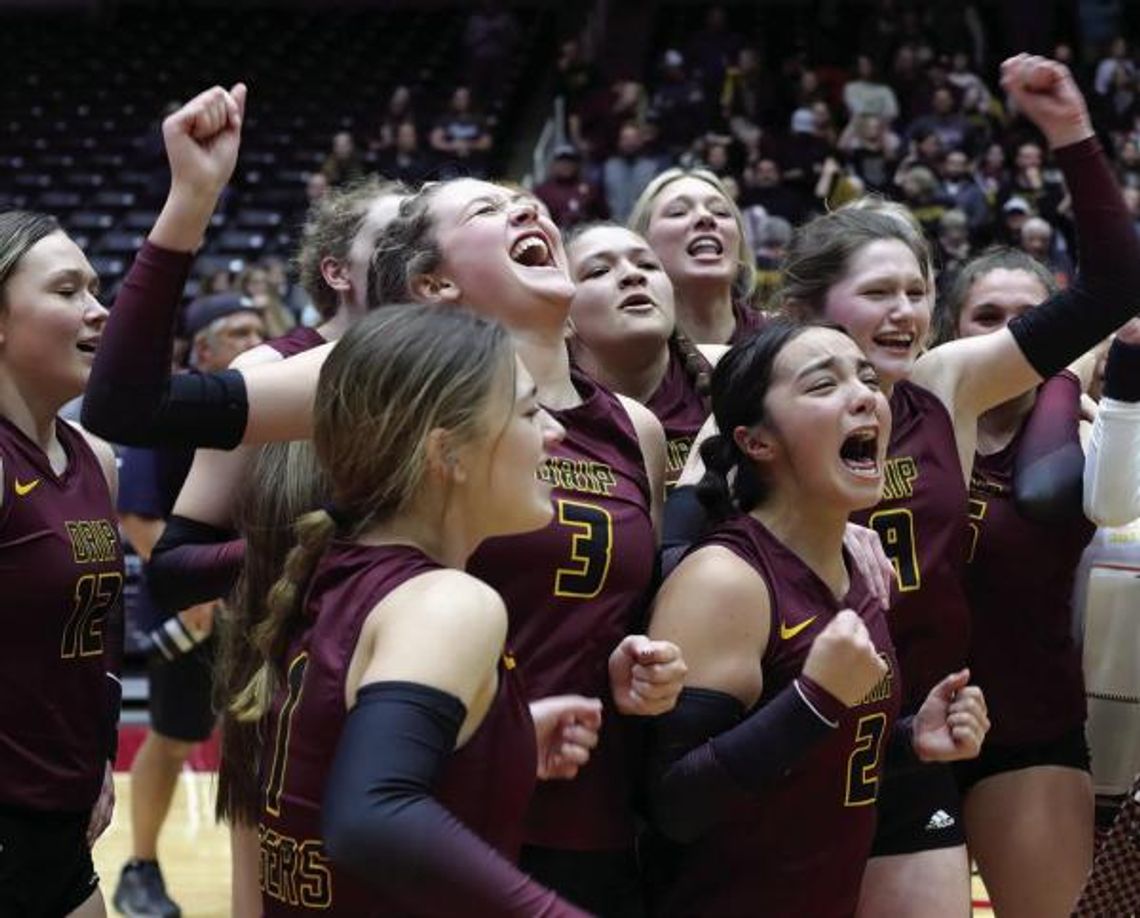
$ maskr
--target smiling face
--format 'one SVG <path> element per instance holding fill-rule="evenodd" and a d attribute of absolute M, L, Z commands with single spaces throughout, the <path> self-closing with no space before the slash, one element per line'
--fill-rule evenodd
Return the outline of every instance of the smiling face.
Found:
<path fill-rule="evenodd" d="M 664 347 L 675 325 L 673 289 L 659 259 L 642 237 L 621 226 L 601 226 L 583 232 L 572 241 L 568 250 L 572 278 L 576 284 L 570 314 L 577 338 L 589 349 L 598 353 L 619 352 L 627 345 L 640 342 L 656 343 Z"/>
<path fill-rule="evenodd" d="M 429 208 L 435 227 L 435 237 L 442 259 L 434 280 L 449 284 L 455 299 L 515 330 L 532 330 L 549 325 L 562 329 L 574 291 L 560 234 L 545 208 L 530 195 L 478 180 L 460 179 L 441 185 L 432 192 Z"/>
<path fill-rule="evenodd" d="M 729 201 L 714 186 L 696 177 L 684 176 L 663 187 L 651 207 L 645 237 L 657 254 L 674 285 L 701 283 L 731 285 L 739 269 L 742 232 Z"/>
<path fill-rule="evenodd" d="M 844 327 L 873 364 L 884 386 L 889 387 L 908 376 L 925 342 L 931 319 L 931 308 L 927 285 L 915 255 L 905 243 L 896 239 L 879 239 L 866 244 L 851 257 L 843 277 L 829 288 L 823 306 L 823 317 Z"/>
<path fill-rule="evenodd" d="M 55 231 L 41 239 L 26 251 L 9 277 L 3 293 L 4 308 L 0 315 L 0 365 L 4 374 L 14 381 L 20 389 L 35 393 L 38 400 L 57 408 L 83 391 L 108 312 L 96 298 L 98 278 L 82 251 L 63 231 Z"/>
<path fill-rule="evenodd" d="M 798 335 L 783 347 L 774 363 L 771 383 L 764 398 L 766 420 L 751 432 L 742 427 L 733 432 L 744 451 L 757 461 L 770 485 L 769 494 L 776 496 L 786 487 L 796 499 L 847 513 L 875 505 L 880 498 L 891 420 L 887 399 L 881 389 L 875 369 L 850 337 L 832 328 L 811 328 Z"/>

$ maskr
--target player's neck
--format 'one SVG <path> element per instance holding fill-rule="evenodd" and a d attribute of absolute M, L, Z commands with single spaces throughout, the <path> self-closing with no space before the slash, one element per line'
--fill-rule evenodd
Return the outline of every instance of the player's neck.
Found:
<path fill-rule="evenodd" d="M 511 335 L 520 358 L 535 382 L 539 403 L 547 409 L 560 410 L 576 407 L 583 401 L 573 384 L 570 374 L 569 354 L 562 333 L 518 331 L 511 328 Z"/>
<path fill-rule="evenodd" d="M 733 308 L 731 286 L 726 286 L 720 281 L 712 282 L 705 281 L 685 285 L 675 284 L 675 305 L 678 324 L 695 344 L 727 344 L 735 331 L 736 319 Z"/>
<path fill-rule="evenodd" d="M 846 514 L 832 506 L 813 507 L 811 502 L 800 499 L 776 496 L 753 510 L 751 515 L 758 520 L 825 583 L 838 600 L 848 592 L 850 582 L 842 550 L 847 521 Z"/>
<path fill-rule="evenodd" d="M 376 546 L 387 545 L 408 545 L 417 548 L 433 560 L 446 567 L 463 569 L 481 539 L 467 531 L 468 527 L 455 525 L 453 521 L 449 523 L 446 514 L 442 520 L 436 507 L 429 508 L 415 506 L 362 532 L 355 541 L 360 544 Z"/>
<path fill-rule="evenodd" d="M 580 369 L 604 387 L 615 393 L 626 396 L 644 404 L 655 394 L 662 384 L 669 366 L 670 353 L 666 343 L 658 341 L 647 347 L 623 346 L 618 354 L 613 355 L 613 360 L 603 361 L 591 350 L 583 348 L 576 349 L 575 360 Z"/>
<path fill-rule="evenodd" d="M 0 413 L 38 446 L 51 459 L 54 468 L 56 458 L 63 455 L 56 433 L 56 420 L 58 412 L 62 406 L 58 399 L 48 399 L 23 389 L 6 373 L 0 372 Z"/>

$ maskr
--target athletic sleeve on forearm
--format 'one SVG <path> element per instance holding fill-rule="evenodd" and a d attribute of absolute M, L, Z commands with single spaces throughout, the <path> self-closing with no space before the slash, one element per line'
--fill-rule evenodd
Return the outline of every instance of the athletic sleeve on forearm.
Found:
<path fill-rule="evenodd" d="M 674 710 L 653 720 L 651 725 L 650 806 L 654 823 L 665 836 L 676 842 L 690 843 L 736 811 L 740 805 L 752 802 L 782 776 L 837 726 L 831 718 L 843 705 L 801 676 L 744 720 L 744 706 L 733 696 L 707 689 L 683 689 Z M 810 701 L 802 685 L 809 685 Z"/>
<path fill-rule="evenodd" d="M 1028 361 L 1044 379 L 1052 376 L 1128 320 L 1140 309 L 1140 243 L 1108 162 L 1095 137 L 1054 151 L 1072 196 L 1078 244 L 1079 274 L 1070 287 L 1011 321 L 1008 327 Z"/>
<path fill-rule="evenodd" d="M 86 389 L 82 412 L 82 425 L 108 440 L 123 445 L 231 449 L 239 444 L 246 425 L 248 407 L 244 379 L 237 370 L 211 374 L 171 374 L 171 367 L 177 311 L 193 256 L 173 252 L 145 242 L 125 277 L 102 335 Z"/>
<path fill-rule="evenodd" d="M 196 604 L 223 598 L 232 591 L 241 573 L 245 552 L 245 539 L 234 537 L 233 532 L 173 514 L 169 519 L 145 569 L 148 589 L 155 604 L 170 615 Z"/>
<path fill-rule="evenodd" d="M 1140 517 L 1140 345 L 1130 345 L 1114 340 L 1106 363 L 1104 394 L 1093 426 L 1084 478 L 1084 512 L 1089 519 L 1101 526 L 1122 526 Z"/>
<path fill-rule="evenodd" d="M 455 818 L 431 794 L 454 744 L 466 712 L 458 698 L 426 686 L 405 682 L 381 682 L 362 687 L 341 736 L 327 783 L 323 808 L 323 834 L 326 852 L 336 865 L 396 904 L 398 911 L 420 915 L 535 916 L 554 918 L 585 915 L 525 875 Z"/>
<path fill-rule="evenodd" d="M 1062 372 L 1046 381 L 1038 390 L 1036 400 L 1022 436 L 1014 462 L 1014 495 L 1016 508 L 1025 518 L 1041 523 L 1065 522 L 1082 516 L 1084 456 L 1079 437 L 1081 383 L 1072 373 Z"/>

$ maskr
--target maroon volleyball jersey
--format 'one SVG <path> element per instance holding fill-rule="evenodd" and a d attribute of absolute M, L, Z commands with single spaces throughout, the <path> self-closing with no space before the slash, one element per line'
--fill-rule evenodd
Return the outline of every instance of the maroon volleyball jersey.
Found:
<path fill-rule="evenodd" d="M 313 328 L 305 326 L 297 326 L 280 336 L 269 340 L 264 343 L 286 358 L 305 352 L 327 343 L 326 339 Z"/>
<path fill-rule="evenodd" d="M 896 588 L 888 615 L 892 637 L 899 659 L 904 693 L 903 710 L 915 713 L 933 686 L 966 664 L 971 617 L 965 592 L 966 512 L 968 498 L 954 431 L 948 412 L 934 393 L 906 381 L 895 384 L 890 400 L 893 422 L 886 463 L 883 499 L 873 509 L 852 514 L 852 521 L 876 529 L 896 572 Z"/>
<path fill-rule="evenodd" d="M 322 795 L 346 716 L 345 679 L 362 626 L 372 609 L 398 586 L 441 567 L 413 546 L 365 546 L 335 541 L 318 565 L 309 592 L 302 628 L 290 642 L 287 654 L 287 679 L 275 697 L 266 723 L 267 755 L 261 780 L 264 793 L 259 829 L 262 902 L 265 916 L 294 915 L 316 910 L 339 916 L 401 915 L 401 910 L 330 863 L 325 857 L 321 834 Z M 498 692 L 477 731 L 446 763 L 432 795 L 470 829 L 511 861 L 517 860 L 524 813 L 536 779 L 535 731 L 513 662 L 507 656 L 500 666 Z"/>
<path fill-rule="evenodd" d="M 0 681 L 0 804 L 46 811 L 80 812 L 91 808 L 101 789 L 108 753 L 110 704 L 108 670 L 121 657 L 122 648 L 112 648 L 104 627 L 121 602 L 124 568 L 114 508 L 101 464 L 82 434 L 62 420 L 56 420 L 56 434 L 67 456 L 66 470 L 56 476 L 43 450 L 6 419 L 0 417 L 0 461 L 3 467 L 0 513 L 0 582 L 3 586 L 4 651 Z"/>
<path fill-rule="evenodd" d="M 745 342 L 756 332 L 763 328 L 767 321 L 765 314 L 754 308 L 734 302 L 733 310 L 736 321 L 736 326 L 728 344 L 735 345 Z"/>
<path fill-rule="evenodd" d="M 1025 429 L 1025 425 L 1005 448 L 989 456 L 976 455 L 970 489 L 970 543 L 967 582 L 973 620 L 969 657 L 973 681 L 984 690 L 992 724 L 986 744 L 1011 745 L 1051 741 L 1080 726 L 1087 717 L 1081 655 L 1073 639 L 1071 601 L 1076 571 L 1082 554 L 1096 528 L 1081 516 L 1066 524 L 1035 524 L 1018 513 L 1012 495 L 1014 463 Z M 1080 386 L 1074 379 L 1072 409 L 1074 416 L 1079 410 Z M 1072 423 L 1073 441 L 1079 443 L 1076 423 Z"/>
<path fill-rule="evenodd" d="M 662 914 L 678 916 L 844 916 L 853 914 L 876 826 L 876 802 L 885 750 L 901 703 L 899 672 L 884 612 L 850 562 L 850 590 L 840 601 L 808 566 L 753 517 L 742 514 L 718 526 L 694 545 L 693 550 L 715 544 L 727 548 L 756 570 L 767 584 L 771 603 L 769 640 L 762 659 L 763 693 L 754 710 L 762 707 L 800 674 L 813 641 L 839 611 L 849 607 L 862 618 L 889 671 L 867 696 L 843 714 L 836 729 L 777 781 L 732 816 L 680 851 L 672 882 L 663 899 Z M 735 614 L 740 610 L 708 608 L 708 615 Z"/>
<path fill-rule="evenodd" d="M 645 404 L 661 422 L 666 436 L 667 444 L 666 487 L 672 488 L 684 467 L 696 435 L 709 415 L 709 409 L 697 391 L 693 380 L 685 368 L 685 359 L 676 347 L 674 341 L 670 339 L 669 348 L 670 357 L 665 376 L 657 389 Z"/>
<path fill-rule="evenodd" d="M 553 485 L 554 520 L 540 532 L 489 540 L 478 549 L 467 569 L 503 595 L 511 617 L 507 648 L 518 658 L 530 698 L 569 693 L 601 698 L 606 705 L 600 741 L 588 764 L 573 781 L 545 781 L 537 788 L 527 820 L 526 843 L 559 849 L 612 850 L 629 847 L 634 839 L 628 770 L 632 767 L 630 726 L 612 709 L 607 658 L 623 637 L 640 625 L 654 569 L 655 541 L 650 515 L 650 492 L 642 454 L 633 424 L 617 397 L 577 372 L 573 377 L 583 403 L 571 409 L 550 411 L 567 431 L 539 474 Z"/>

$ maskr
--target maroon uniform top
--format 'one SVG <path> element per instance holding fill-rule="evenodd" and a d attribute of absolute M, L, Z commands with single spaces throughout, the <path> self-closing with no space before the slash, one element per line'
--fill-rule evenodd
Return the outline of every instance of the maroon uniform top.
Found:
<path fill-rule="evenodd" d="M 709 415 L 709 409 L 696 390 L 695 382 L 685 368 L 685 359 L 676 347 L 674 341 L 670 339 L 669 348 L 670 357 L 665 376 L 657 389 L 645 404 L 660 421 L 664 429 L 667 441 L 666 486 L 672 487 L 683 469 L 695 436 Z"/>
<path fill-rule="evenodd" d="M 876 529 L 896 572 L 896 591 L 888 614 L 891 632 L 900 663 L 904 693 L 903 710 L 915 713 L 933 686 L 966 663 L 969 638 L 970 614 L 964 586 L 965 574 L 967 492 L 951 419 L 939 399 L 925 388 L 906 382 L 896 383 L 890 398 L 893 421 L 886 465 L 886 481 L 882 500 L 873 509 L 852 514 L 852 521 Z"/>
<path fill-rule="evenodd" d="M 277 692 L 266 725 L 267 753 L 262 782 L 265 791 L 259 828 L 262 900 L 265 916 L 295 915 L 312 910 L 349 917 L 399 914 L 382 896 L 340 871 L 325 858 L 321 834 L 321 809 L 324 787 L 346 717 L 345 680 L 360 631 L 371 610 L 390 592 L 414 577 L 439 569 L 440 565 L 410 546 L 365 546 L 335 541 L 318 565 L 311 586 L 301 631 L 289 642 L 286 684 Z M 450 755 L 432 795 L 456 817 L 509 860 L 517 860 L 524 813 L 535 783 L 536 759 L 534 728 L 514 666 L 508 663 L 499 667 L 499 690 L 479 727 L 462 748 Z"/>
<path fill-rule="evenodd" d="M 762 575 L 770 596 L 770 637 L 762 659 L 763 693 L 755 708 L 761 707 L 799 675 L 814 639 L 840 610 L 848 607 L 861 616 L 889 671 L 867 697 L 844 713 L 836 729 L 783 777 L 737 813 L 682 850 L 661 913 L 678 916 L 844 916 L 853 914 L 876 826 L 876 802 L 887 741 L 900 707 L 899 675 L 885 614 L 851 564 L 849 593 L 838 601 L 815 573 L 753 517 L 743 514 L 716 527 L 691 549 L 717 544 L 730 550 Z M 740 610 L 708 608 L 708 615 L 729 614 Z"/>
<path fill-rule="evenodd" d="M 754 308 L 734 302 L 733 311 L 736 318 L 736 327 L 728 343 L 733 345 L 742 343 L 747 340 L 756 332 L 763 328 L 767 321 L 765 314 Z"/>
<path fill-rule="evenodd" d="M 1076 570 L 1084 549 L 1096 530 L 1083 516 L 1066 525 L 1034 523 L 1018 513 L 1012 495 L 1014 462 L 1025 432 L 1024 424 L 1012 441 L 996 454 L 976 456 L 970 488 L 970 525 L 972 540 L 967 579 L 973 622 L 969 656 L 972 678 L 984 691 L 992 723 L 986 744 L 1012 745 L 1045 742 L 1062 736 L 1085 722 L 1086 710 L 1081 654 L 1071 634 L 1071 601 Z M 1073 414 L 1079 409 L 1079 385 L 1073 381 Z M 1073 423 L 1073 439 L 1077 443 L 1077 425 Z"/>
<path fill-rule="evenodd" d="M 278 352 L 282 357 L 288 358 L 328 343 L 314 328 L 299 325 L 282 335 L 264 342 L 265 344 Z"/>
<path fill-rule="evenodd" d="M 111 708 L 107 673 L 122 656 L 105 630 L 109 616 L 119 614 L 123 581 L 123 558 L 113 505 L 102 466 L 81 433 L 60 419 L 55 430 L 68 459 L 66 469 L 57 476 L 42 450 L 6 419 L 0 417 L 0 461 L 3 467 L 0 513 L 0 583 L 3 587 L 4 651 L 0 677 L 0 804 L 46 811 L 79 812 L 90 809 L 100 792 L 109 750 Z"/>
<path fill-rule="evenodd" d="M 572 409 L 550 411 L 567 432 L 539 474 L 553 485 L 555 520 L 540 532 L 489 540 L 474 554 L 468 570 L 500 591 L 510 611 L 509 650 L 517 656 L 531 699 L 567 692 L 602 698 L 606 706 L 599 745 L 575 780 L 543 782 L 537 789 L 527 820 L 526 842 L 553 848 L 579 850 L 615 850 L 633 845 L 633 827 L 628 770 L 634 765 L 628 752 L 628 724 L 613 710 L 608 677 L 608 657 L 623 637 L 639 625 L 654 568 L 655 540 L 650 517 L 650 493 L 642 454 L 634 427 L 618 398 L 578 373 L 573 378 L 584 403 Z"/>

